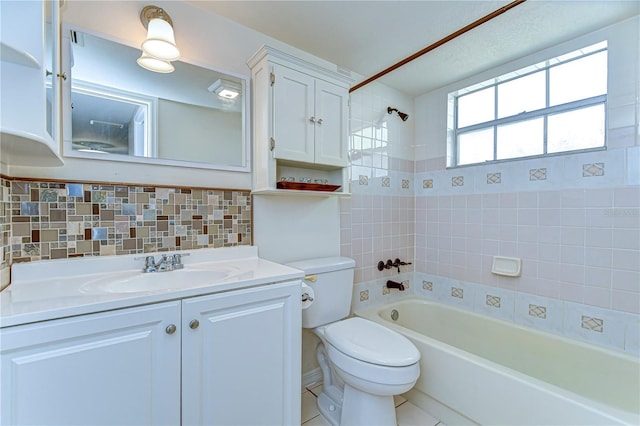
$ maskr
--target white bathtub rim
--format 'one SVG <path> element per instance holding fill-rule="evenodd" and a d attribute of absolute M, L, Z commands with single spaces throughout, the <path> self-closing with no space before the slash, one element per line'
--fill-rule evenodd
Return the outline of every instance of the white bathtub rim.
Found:
<path fill-rule="evenodd" d="M 382 310 L 407 302 L 419 302 L 425 304 L 442 305 L 465 314 L 471 314 L 504 323 L 524 330 L 551 336 L 593 349 L 611 353 L 637 361 L 638 359 L 626 353 L 571 339 L 533 328 L 458 308 L 444 303 L 418 297 L 408 297 L 401 300 L 355 312 L 353 314 L 375 321 L 380 320 L 392 328 L 418 340 L 424 340 L 444 352 L 463 359 L 476 365 L 480 365 L 495 373 L 512 378 L 519 382 L 550 393 L 570 403 L 577 404 L 590 411 L 595 411 L 600 415 L 609 419 L 613 422 L 634 425 L 640 424 L 640 413 L 633 413 L 589 398 L 513 369 L 419 333 L 379 317 L 378 313 Z"/>
<path fill-rule="evenodd" d="M 424 298 L 417 296 L 408 296 L 382 305 L 372 306 L 362 310 L 355 311 L 353 315 L 360 316 L 364 316 L 361 314 L 373 313 L 373 317 L 377 317 L 377 313 L 381 310 L 389 307 L 407 302 L 419 302 L 426 305 L 439 305 L 464 314 L 478 317 L 483 319 L 508 325 L 510 327 L 541 335 L 547 336 L 579 346 L 607 354 L 610 353 L 616 356 L 632 361 L 638 361 L 638 356 L 613 347 L 605 346 L 600 345 L 554 333 L 550 331 L 538 328 L 521 323 L 511 321 L 501 318 L 473 311 L 454 305 L 431 299 Z M 411 331 L 411 330 L 388 321 L 384 321 L 406 330 Z M 416 333 L 416 335 L 423 336 L 422 334 Z M 433 341 L 437 340 L 429 338 Z M 486 358 L 478 357 L 482 359 Z"/>

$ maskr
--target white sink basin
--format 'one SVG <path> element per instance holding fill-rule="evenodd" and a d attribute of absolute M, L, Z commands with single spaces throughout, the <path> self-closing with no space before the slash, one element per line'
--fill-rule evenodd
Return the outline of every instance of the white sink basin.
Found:
<path fill-rule="evenodd" d="M 127 293 L 146 292 L 169 291 L 177 290 L 183 288 L 197 286 L 214 283 L 233 275 L 234 271 L 230 269 L 219 270 L 182 269 L 168 272 L 155 272 L 147 273 L 137 272 L 133 274 L 125 276 L 121 274 L 103 276 L 94 280 L 87 282 L 79 288 L 79 292 L 92 294 L 101 293 Z"/>

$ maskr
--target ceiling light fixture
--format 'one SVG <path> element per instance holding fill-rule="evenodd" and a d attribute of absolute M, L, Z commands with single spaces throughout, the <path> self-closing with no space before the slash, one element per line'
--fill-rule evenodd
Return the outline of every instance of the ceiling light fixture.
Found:
<path fill-rule="evenodd" d="M 166 61 L 150 56 L 144 52 L 143 52 L 141 57 L 137 59 L 137 63 L 143 68 L 152 71 L 160 73 L 172 73 L 175 69 L 171 62 Z"/>
<path fill-rule="evenodd" d="M 241 89 L 239 85 L 228 80 L 218 79 L 207 89 L 211 92 L 215 94 L 222 98 L 232 100 L 238 97 L 241 93 Z"/>
<path fill-rule="evenodd" d="M 140 19 L 143 25 L 147 30 L 147 36 L 141 45 L 143 53 L 137 62 L 141 66 L 152 71 L 164 73 L 172 72 L 175 68 L 169 63 L 180 58 L 180 52 L 176 45 L 172 21 L 169 15 L 160 7 L 150 5 L 144 7 L 140 14 Z"/>

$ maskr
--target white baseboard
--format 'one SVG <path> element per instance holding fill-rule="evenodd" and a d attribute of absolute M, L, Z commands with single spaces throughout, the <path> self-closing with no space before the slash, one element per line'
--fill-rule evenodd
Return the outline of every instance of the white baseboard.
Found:
<path fill-rule="evenodd" d="M 305 388 L 314 384 L 318 383 L 322 381 L 322 373 L 320 368 L 319 367 L 315 369 L 305 373 L 302 376 L 302 387 Z"/>

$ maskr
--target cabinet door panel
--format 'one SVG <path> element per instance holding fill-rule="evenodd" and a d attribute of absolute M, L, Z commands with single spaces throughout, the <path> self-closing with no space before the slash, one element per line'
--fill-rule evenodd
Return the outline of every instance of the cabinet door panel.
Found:
<path fill-rule="evenodd" d="M 348 91 L 341 87 L 317 79 L 315 92 L 316 94 L 316 113 L 319 120 L 315 127 L 315 162 L 319 164 L 343 167 L 349 166 L 346 155 L 348 151 L 348 118 L 347 107 Z"/>
<path fill-rule="evenodd" d="M 300 282 L 274 285 L 232 293 L 195 298 L 183 301 L 183 425 L 271 425 L 300 424 L 300 351 L 301 337 Z M 199 328 L 191 329 L 188 324 L 195 319 L 199 321 Z"/>
<path fill-rule="evenodd" d="M 307 75 L 285 67 L 274 65 L 275 82 L 273 86 L 273 124 L 275 144 L 274 158 L 313 163 L 314 161 L 314 124 L 310 121 L 314 114 L 314 79 Z"/>
<path fill-rule="evenodd" d="M 171 322 L 179 325 L 180 313 L 179 301 L 71 318 L 3 329 L 1 354 L 2 396 L 1 423 L 15 425 L 27 424 L 50 425 L 124 425 L 179 424 L 180 415 L 180 331 L 168 336 L 164 330 Z"/>

